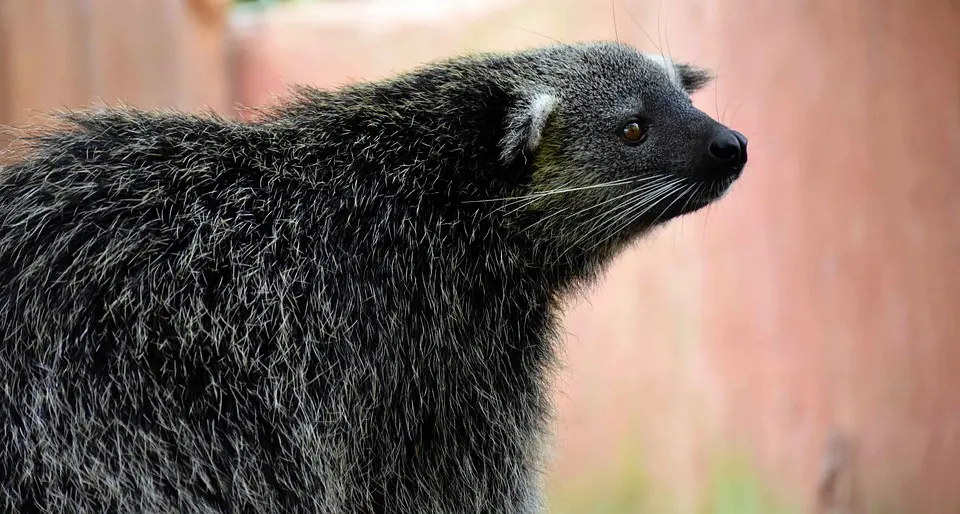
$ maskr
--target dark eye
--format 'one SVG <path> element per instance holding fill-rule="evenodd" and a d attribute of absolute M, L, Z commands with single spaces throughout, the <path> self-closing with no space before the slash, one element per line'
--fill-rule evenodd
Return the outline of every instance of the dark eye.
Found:
<path fill-rule="evenodd" d="M 638 143 L 643 141 L 646 135 L 646 132 L 642 126 L 636 121 L 631 121 L 624 125 L 622 129 L 621 136 L 625 141 L 632 143 Z"/>

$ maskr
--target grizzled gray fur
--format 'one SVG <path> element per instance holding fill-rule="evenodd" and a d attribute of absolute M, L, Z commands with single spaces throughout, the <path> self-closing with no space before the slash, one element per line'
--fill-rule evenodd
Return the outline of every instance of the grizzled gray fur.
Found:
<path fill-rule="evenodd" d="M 704 71 L 612 43 L 582 43 L 512 53 L 455 58 L 385 80 L 326 91 L 303 88 L 252 122 L 121 108 L 62 114 L 57 125 L 30 135 L 0 175 L 0 510 L 5 512 L 226 513 L 533 513 L 543 509 L 539 488 L 559 296 L 592 281 L 617 252 L 654 226 L 718 200 L 739 175 L 746 161 L 746 139 L 693 108 L 688 95 L 710 80 Z"/>

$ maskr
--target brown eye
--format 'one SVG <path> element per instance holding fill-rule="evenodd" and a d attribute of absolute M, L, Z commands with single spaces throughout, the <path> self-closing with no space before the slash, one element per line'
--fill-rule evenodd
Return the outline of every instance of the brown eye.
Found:
<path fill-rule="evenodd" d="M 638 142 L 642 141 L 645 135 L 645 132 L 638 122 L 630 122 L 623 127 L 622 136 L 626 141 L 633 142 Z"/>

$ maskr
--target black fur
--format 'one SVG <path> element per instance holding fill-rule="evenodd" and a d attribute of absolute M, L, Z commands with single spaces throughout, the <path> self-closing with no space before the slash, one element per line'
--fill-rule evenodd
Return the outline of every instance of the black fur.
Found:
<path fill-rule="evenodd" d="M 486 55 L 437 63 L 387 81 L 325 92 L 307 88 L 254 122 L 243 123 L 207 116 L 115 109 L 65 114 L 57 127 L 35 136 L 0 177 L 0 509 L 18 512 L 509 513 L 539 511 L 540 445 L 549 414 L 548 376 L 554 353 L 554 307 L 560 295 L 595 275 L 616 251 L 649 227 L 718 198 L 732 180 L 674 191 L 675 199 L 628 223 L 588 231 L 585 224 L 624 202 L 571 218 L 561 213 L 630 191 L 623 185 L 552 194 L 547 190 L 598 183 L 623 175 L 682 177 L 682 134 L 706 125 L 669 74 L 630 48 L 607 43 L 563 46 L 506 55 Z M 674 119 L 674 149 L 664 140 L 635 155 L 619 148 L 615 130 L 599 134 L 590 124 L 605 117 L 590 102 L 641 95 L 646 111 Z M 534 193 L 519 205 L 490 200 Z"/>

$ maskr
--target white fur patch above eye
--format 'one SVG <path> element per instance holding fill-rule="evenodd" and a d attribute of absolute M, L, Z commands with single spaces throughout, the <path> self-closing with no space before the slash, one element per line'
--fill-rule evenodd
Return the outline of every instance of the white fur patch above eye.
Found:
<path fill-rule="evenodd" d="M 678 87 L 682 88 L 681 78 L 673 61 L 661 54 L 649 53 L 645 53 L 642 55 L 664 70 L 672 83 L 673 83 Z"/>

